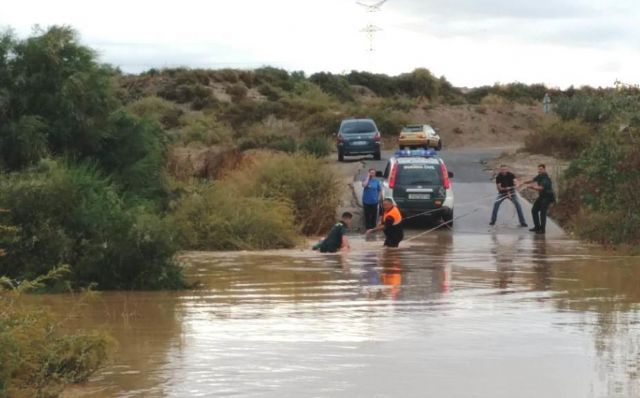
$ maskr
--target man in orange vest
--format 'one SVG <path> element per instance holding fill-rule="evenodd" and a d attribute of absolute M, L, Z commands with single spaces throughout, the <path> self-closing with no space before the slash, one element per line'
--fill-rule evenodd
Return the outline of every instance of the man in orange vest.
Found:
<path fill-rule="evenodd" d="M 367 230 L 366 234 L 374 233 L 379 231 L 383 231 L 386 238 L 384 244 L 387 247 L 397 248 L 404 237 L 402 226 L 402 215 L 392 199 L 386 198 L 383 202 L 383 213 L 380 224 L 372 229 Z"/>

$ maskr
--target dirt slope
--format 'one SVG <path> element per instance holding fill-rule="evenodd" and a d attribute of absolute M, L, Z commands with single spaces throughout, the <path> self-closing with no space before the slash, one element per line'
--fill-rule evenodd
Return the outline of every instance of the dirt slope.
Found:
<path fill-rule="evenodd" d="M 449 147 L 501 147 L 517 145 L 521 145 L 526 135 L 537 128 L 543 122 L 544 114 L 540 106 L 533 106 L 514 104 L 492 106 L 476 105 L 440 106 L 430 109 L 418 108 L 409 113 L 413 123 L 427 123 L 438 129 L 445 145 Z"/>

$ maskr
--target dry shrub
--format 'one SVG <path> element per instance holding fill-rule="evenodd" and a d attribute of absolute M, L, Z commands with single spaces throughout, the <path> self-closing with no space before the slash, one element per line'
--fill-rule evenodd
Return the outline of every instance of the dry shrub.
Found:
<path fill-rule="evenodd" d="M 181 121 L 184 127 L 179 131 L 181 141 L 186 144 L 195 142 L 203 144 L 207 146 L 223 144 L 230 144 L 233 133 L 232 129 L 227 124 L 220 122 L 214 114 L 197 113 L 193 113 L 183 117 Z"/>
<path fill-rule="evenodd" d="M 170 154 L 167 168 L 170 175 L 179 181 L 187 181 L 194 178 L 215 179 L 220 178 L 231 170 L 236 169 L 241 164 L 244 157 L 243 153 L 237 149 L 216 147 L 199 147 L 190 146 L 186 147 L 175 147 Z"/>
<path fill-rule="evenodd" d="M 238 170 L 230 174 L 225 180 L 230 185 L 235 185 L 240 195 L 275 199 L 291 203 L 294 208 L 296 222 L 304 234 L 309 235 L 319 234 L 327 230 L 335 221 L 335 214 L 341 198 L 339 180 L 336 174 L 325 162 L 310 155 L 302 154 L 289 155 L 285 154 L 260 153 Z"/>
<path fill-rule="evenodd" d="M 630 244 L 637 245 L 640 241 L 640 229 L 636 228 L 640 221 L 640 216 L 623 211 L 596 211 L 585 208 L 581 208 L 583 209 L 575 215 L 569 225 L 572 230 L 582 239 L 602 244 L 606 246 L 614 246 L 624 244 Z"/>
<path fill-rule="evenodd" d="M 22 303 L 21 296 L 29 290 L 40 289 L 47 283 L 52 282 L 68 273 L 68 267 L 59 267 L 33 281 L 23 281 L 18 287 L 7 278 L 0 278 L 0 397 L 57 397 L 67 385 L 85 381 L 104 364 L 113 341 L 108 335 L 99 332 L 87 333 L 65 334 L 61 331 L 61 325 L 57 322 L 45 311 Z"/>
<path fill-rule="evenodd" d="M 573 120 L 575 121 L 562 121 L 546 124 L 536 131 L 528 135 L 525 139 L 525 148 L 528 152 L 554 156 L 565 159 L 575 158 L 586 148 L 590 145 L 594 136 L 594 129 L 590 126 L 582 122 Z"/>
<path fill-rule="evenodd" d="M 140 117 L 145 118 L 160 123 L 165 129 L 169 129 L 177 127 L 181 124 L 180 120 L 184 112 L 176 103 L 154 96 L 148 96 L 140 99 L 127 105 L 127 109 L 134 114 Z"/>
<path fill-rule="evenodd" d="M 233 84 L 227 87 L 226 88 L 226 93 L 230 95 L 234 103 L 237 103 L 243 100 L 247 97 L 248 90 L 246 86 L 243 84 Z"/>
<path fill-rule="evenodd" d="M 287 248 L 293 247 L 298 241 L 298 231 L 295 225 L 292 206 L 287 202 L 267 198 L 239 196 L 222 181 L 205 187 L 181 200 L 172 216 L 173 223 L 178 230 L 185 248 L 196 250 L 257 250 Z"/>
<path fill-rule="evenodd" d="M 480 101 L 481 105 L 486 106 L 500 107 L 505 106 L 510 104 L 511 103 L 504 98 L 504 97 L 496 95 L 497 94 L 488 94 Z"/>

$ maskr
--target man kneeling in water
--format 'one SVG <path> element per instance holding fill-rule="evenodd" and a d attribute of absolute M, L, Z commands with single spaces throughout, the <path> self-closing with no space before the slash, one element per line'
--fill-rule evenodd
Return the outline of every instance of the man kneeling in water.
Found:
<path fill-rule="evenodd" d="M 367 230 L 366 234 L 374 233 L 382 230 L 384 233 L 386 238 L 384 244 L 387 247 L 397 248 L 404 237 L 402 226 L 401 223 L 403 219 L 399 210 L 392 199 L 386 198 L 383 202 L 383 213 L 380 224 L 375 228 Z"/>
<path fill-rule="evenodd" d="M 318 250 L 323 253 L 334 253 L 340 250 L 345 251 L 350 249 L 348 238 L 346 236 L 346 231 L 351 225 L 353 215 L 349 212 L 344 212 L 342 215 L 341 220 L 334 225 L 325 239 L 313 246 L 313 250 Z"/>

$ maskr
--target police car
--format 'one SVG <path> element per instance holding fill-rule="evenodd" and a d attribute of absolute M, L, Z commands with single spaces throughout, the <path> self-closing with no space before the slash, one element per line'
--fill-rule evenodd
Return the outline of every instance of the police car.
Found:
<path fill-rule="evenodd" d="M 393 199 L 404 217 L 423 215 L 433 218 L 440 218 L 451 226 L 453 225 L 454 205 L 454 196 L 450 180 L 454 174 L 448 171 L 444 162 L 433 149 L 428 150 L 399 150 L 390 158 L 383 174 L 383 189 L 384 197 Z"/>

